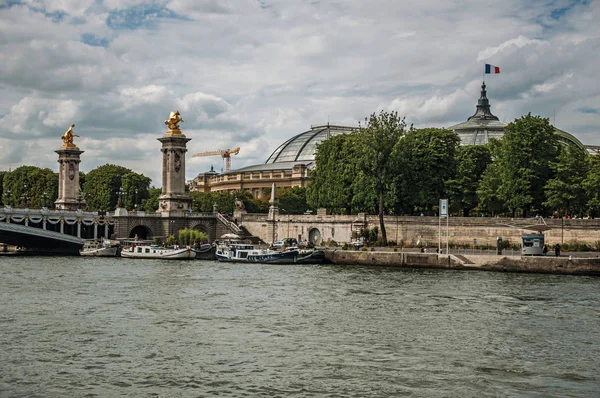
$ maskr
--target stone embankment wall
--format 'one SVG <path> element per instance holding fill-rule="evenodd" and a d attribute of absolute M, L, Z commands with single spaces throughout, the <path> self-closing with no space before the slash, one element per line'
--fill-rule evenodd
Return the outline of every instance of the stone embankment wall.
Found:
<path fill-rule="evenodd" d="M 420 268 L 431 268 L 514 272 L 543 273 L 581 275 L 591 275 L 600 276 L 600 258 L 541 257 L 501 256 L 480 256 L 474 255 L 462 256 L 422 253 L 392 252 L 363 251 L 326 250 L 326 257 L 331 263 L 341 265 L 360 265 Z"/>
<path fill-rule="evenodd" d="M 350 216 L 332 215 L 293 215 L 279 214 L 275 220 L 268 220 L 265 214 L 246 214 L 238 222 L 242 223 L 247 230 L 267 242 L 272 242 L 288 237 L 307 239 L 312 231 L 318 231 L 322 243 L 333 241 L 340 243 L 351 242 L 356 234 L 365 228 L 380 227 L 377 216 L 354 215 Z M 506 243 L 519 244 L 524 230 L 515 226 L 534 225 L 540 221 L 535 218 L 523 219 L 517 218 L 450 217 L 448 225 L 449 242 L 472 248 L 476 240 L 476 246 L 495 246 L 497 237 L 501 236 Z M 438 246 L 439 221 L 437 217 L 405 217 L 385 216 L 385 223 L 388 240 L 397 242 L 397 245 L 416 246 L 418 241 L 423 246 L 434 247 Z M 551 244 L 575 241 L 593 246 L 600 241 L 600 219 L 578 219 L 574 220 L 546 219 L 545 221 L 551 229 L 545 232 L 546 243 Z M 446 241 L 446 220 L 442 219 L 441 232 L 444 245 Z"/>

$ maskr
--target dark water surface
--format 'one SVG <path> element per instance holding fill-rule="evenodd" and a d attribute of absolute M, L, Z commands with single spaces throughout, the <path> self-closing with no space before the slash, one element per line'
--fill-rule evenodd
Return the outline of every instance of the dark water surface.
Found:
<path fill-rule="evenodd" d="M 132 396 L 191 397 L 197 396 L 350 397 L 442 397 L 520 396 L 527 397 L 600 397 L 600 278 L 545 275 L 301 265 L 224 264 L 198 261 L 184 262 L 119 259 L 67 258 L 19 258 L 2 256 L 0 260 L 0 397 Z"/>

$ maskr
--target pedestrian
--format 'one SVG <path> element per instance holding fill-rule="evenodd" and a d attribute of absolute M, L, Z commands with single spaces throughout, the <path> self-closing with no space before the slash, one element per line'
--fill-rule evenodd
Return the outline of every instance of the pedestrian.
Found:
<path fill-rule="evenodd" d="M 560 244 L 557 243 L 555 246 L 555 256 L 558 257 L 560 256 L 560 248 L 561 250 Z"/>
<path fill-rule="evenodd" d="M 547 254 L 548 250 L 548 246 L 546 243 L 543 248 L 543 255 L 545 256 Z"/>

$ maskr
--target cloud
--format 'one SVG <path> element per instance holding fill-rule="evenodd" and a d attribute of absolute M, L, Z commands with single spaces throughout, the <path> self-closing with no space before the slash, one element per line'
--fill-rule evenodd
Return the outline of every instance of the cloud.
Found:
<path fill-rule="evenodd" d="M 160 183 L 160 144 L 156 139 L 166 132 L 164 122 L 171 110 L 179 110 L 183 116 L 182 130 L 191 139 L 188 154 L 210 150 L 241 147 L 240 154 L 231 160 L 235 168 L 263 162 L 280 143 L 318 123 L 353 124 L 382 109 L 395 110 L 419 127 L 452 125 L 473 115 L 480 92 L 481 78 L 485 77 L 493 113 L 506 122 L 529 112 L 555 118 L 557 125 L 588 144 L 600 144 L 598 136 L 600 88 L 597 82 L 599 36 L 595 22 L 600 18 L 599 1 L 564 1 L 528 2 L 508 0 L 493 6 L 474 0 L 422 1 L 409 6 L 392 0 L 299 2 L 292 0 L 239 1 L 235 0 L 170 0 L 158 1 L 132 0 L 29 0 L 5 3 L 0 12 L 0 144 L 20 150 L 0 158 L 0 170 L 19 163 L 55 168 L 60 136 L 72 122 L 76 124 L 84 171 L 108 162 L 125 165 L 151 177 L 156 185 Z M 220 164 L 221 158 L 188 158 L 187 179 Z M 501 67 L 501 75 L 482 76 L 485 61 Z"/>

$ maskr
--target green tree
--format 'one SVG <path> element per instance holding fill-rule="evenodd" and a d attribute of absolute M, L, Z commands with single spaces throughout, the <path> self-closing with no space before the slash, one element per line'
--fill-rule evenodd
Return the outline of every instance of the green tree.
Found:
<path fill-rule="evenodd" d="M 35 166 L 21 166 L 11 172 L 7 172 L 3 178 L 3 189 L 5 200 L 14 206 L 24 207 L 26 201 L 28 206 L 33 208 L 51 204 L 57 199 L 58 191 L 58 174 L 47 168 L 43 169 Z M 7 196 L 10 191 L 10 197 Z"/>
<path fill-rule="evenodd" d="M 477 194 L 479 198 L 479 207 L 480 209 L 489 213 L 493 216 L 499 214 L 505 209 L 503 201 L 499 198 L 498 189 L 501 184 L 501 176 L 498 163 L 494 163 L 488 164 L 488 166 L 482 175 L 477 188 Z"/>
<path fill-rule="evenodd" d="M 590 215 L 596 217 L 600 212 L 600 155 L 595 154 L 589 157 L 590 166 L 586 178 L 582 181 L 582 185 L 585 191 L 587 199 L 587 208 Z"/>
<path fill-rule="evenodd" d="M 378 211 L 380 231 L 383 245 L 387 247 L 387 236 L 384 221 L 384 201 L 386 193 L 390 188 L 394 177 L 398 171 L 396 159 L 392 154 L 396 145 L 404 135 L 406 124 L 403 118 L 398 117 L 397 113 L 381 111 L 378 115 L 374 113 L 368 118 L 366 126 L 351 134 L 356 136 L 359 156 L 357 160 L 358 169 L 373 182 L 378 201 Z"/>
<path fill-rule="evenodd" d="M 359 172 L 357 163 L 358 153 L 357 141 L 355 136 L 350 134 L 340 134 L 323 141 L 318 145 L 315 158 L 316 168 L 310 172 L 310 180 L 307 187 L 306 198 L 308 206 L 314 209 L 326 206 L 332 212 L 350 214 L 354 195 L 353 185 Z"/>
<path fill-rule="evenodd" d="M 494 161 L 498 164 L 497 169 L 500 179 L 500 185 L 498 189 L 498 197 L 511 212 L 514 217 L 516 210 L 520 210 L 525 218 L 532 209 L 539 211 L 543 208 L 544 194 L 544 188 L 548 180 L 552 178 L 553 174 L 550 163 L 554 161 L 559 151 L 559 144 L 554 132 L 554 127 L 549 123 L 548 119 L 528 114 L 507 125 L 499 148 L 497 157 Z"/>
<path fill-rule="evenodd" d="M 279 206 L 282 208 L 286 209 L 288 214 L 302 214 L 308 210 L 308 205 L 306 201 L 306 188 L 302 187 L 294 187 L 286 189 L 278 190 Z"/>
<path fill-rule="evenodd" d="M 483 174 L 487 167 L 492 161 L 491 151 L 488 145 L 470 145 L 468 146 L 459 146 L 457 152 L 457 165 L 455 178 L 448 182 L 450 198 L 450 203 L 454 206 L 461 209 L 464 217 L 468 217 L 471 210 L 479 204 L 479 198 L 477 194 L 477 189 Z"/>
<path fill-rule="evenodd" d="M 144 211 L 151 213 L 152 212 L 157 212 L 159 205 L 158 197 L 162 194 L 162 188 L 150 188 L 148 191 L 148 197 L 144 199 L 141 199 L 141 205 Z"/>
<path fill-rule="evenodd" d="M 556 161 L 550 163 L 550 167 L 553 171 L 554 177 L 548 180 L 545 186 L 546 201 L 543 204 L 553 210 L 557 210 L 566 215 L 570 215 L 574 212 L 581 214 L 586 210 L 588 200 L 586 194 L 583 182 L 588 175 L 590 164 L 587 153 L 575 145 L 565 145 L 560 147 L 560 151 Z"/>
<path fill-rule="evenodd" d="M 460 143 L 460 139 L 457 134 L 449 130 L 437 128 L 426 128 L 409 131 L 405 137 L 397 144 L 395 154 L 398 164 L 398 172 L 395 176 L 395 183 L 397 187 L 397 201 L 412 214 L 412 210 L 432 211 L 438 208 L 440 199 L 448 196 L 447 184 L 455 177 L 457 160 L 456 155 L 457 149 Z"/>
<path fill-rule="evenodd" d="M 138 189 L 138 201 L 146 200 L 147 204 L 149 197 L 150 178 L 144 176 L 124 167 L 110 164 L 97 167 L 86 174 L 83 188 L 88 208 L 92 210 L 115 210 L 118 200 L 118 193 L 122 189 L 124 194 L 123 198 L 123 205 L 131 209 L 135 207 L 136 195 L 134 190 Z"/>

